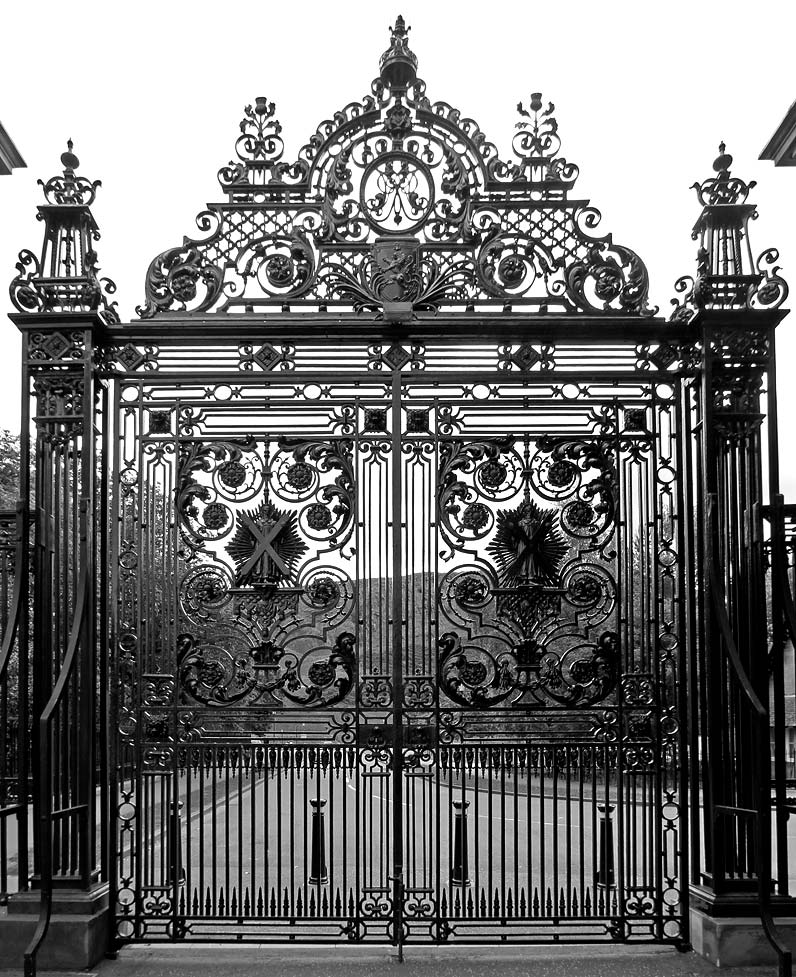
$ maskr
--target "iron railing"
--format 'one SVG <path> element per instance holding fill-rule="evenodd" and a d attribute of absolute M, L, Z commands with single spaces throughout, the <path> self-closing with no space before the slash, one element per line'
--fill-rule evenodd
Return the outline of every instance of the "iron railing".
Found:
<path fill-rule="evenodd" d="M 39 753 L 37 761 L 38 813 L 37 827 L 39 882 L 41 899 L 38 923 L 24 955 L 24 977 L 36 977 L 37 957 L 48 931 L 52 915 L 53 889 L 56 874 L 79 873 L 89 876 L 92 855 L 89 843 L 94 827 L 88 823 L 94 811 L 88 800 L 68 803 L 72 796 L 62 794 L 53 782 L 54 759 L 57 755 L 56 736 L 56 722 L 66 717 L 61 715 L 69 699 L 68 692 L 78 675 L 79 651 L 87 642 L 86 628 L 91 609 L 90 601 L 92 572 L 90 533 L 90 500 L 82 499 L 80 503 L 79 524 L 78 579 L 72 620 L 66 649 L 52 691 L 37 720 Z M 93 691 L 95 680 L 92 674 L 89 678 Z"/>
<path fill-rule="evenodd" d="M 739 694 L 735 702 L 744 705 L 751 726 L 752 754 L 758 761 L 756 772 L 756 805 L 752 807 L 713 801 L 712 843 L 715 848 L 727 847 L 727 854 L 721 862 L 723 873 L 743 874 L 744 863 L 752 862 L 757 882 L 761 921 L 767 939 L 777 956 L 780 977 L 790 977 L 792 970 L 792 955 L 776 925 L 772 909 L 772 843 L 771 820 L 772 807 L 770 770 L 770 727 L 769 710 L 756 689 L 740 655 L 727 609 L 726 596 L 720 573 L 708 547 L 707 558 L 707 586 L 711 613 L 716 624 L 724 656 L 722 677 L 728 688 Z M 708 516 L 708 537 L 716 508 L 716 499 L 711 495 Z M 732 844 L 726 845 L 725 819 L 736 822 L 729 832 L 735 836 Z M 754 849 L 753 859 L 743 858 L 745 835 Z M 736 861 L 735 854 L 741 852 L 741 858 Z"/>
<path fill-rule="evenodd" d="M 0 904 L 6 904 L 12 889 L 10 881 L 16 874 L 18 890 L 25 890 L 28 885 L 28 808 L 30 798 L 28 734 L 29 715 L 28 662 L 25 622 L 27 597 L 27 548 L 29 517 L 27 506 L 20 500 L 15 511 L 0 511 L 0 626 L 2 630 L 2 643 L 0 647 Z"/>

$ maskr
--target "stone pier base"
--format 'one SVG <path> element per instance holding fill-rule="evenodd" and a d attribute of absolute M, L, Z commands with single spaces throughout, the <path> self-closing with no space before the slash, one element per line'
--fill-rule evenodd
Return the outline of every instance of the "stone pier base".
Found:
<path fill-rule="evenodd" d="M 777 956 L 767 939 L 760 919 L 752 917 L 720 917 L 712 916 L 698 909 L 690 909 L 691 943 L 695 951 L 718 967 L 731 967 L 776 964 Z M 776 920 L 778 932 L 786 944 L 796 956 L 796 918 L 780 918 Z"/>
<path fill-rule="evenodd" d="M 54 890 L 53 907 L 48 931 L 37 957 L 38 968 L 44 970 L 63 970 L 76 971 L 93 967 L 106 954 L 109 932 L 108 884 L 106 883 L 89 891 L 69 890 Z M 10 896 L 6 914 L 0 915 L 0 943 L 4 967 L 22 967 L 24 954 L 37 926 L 40 908 L 40 894 L 35 891 Z"/>

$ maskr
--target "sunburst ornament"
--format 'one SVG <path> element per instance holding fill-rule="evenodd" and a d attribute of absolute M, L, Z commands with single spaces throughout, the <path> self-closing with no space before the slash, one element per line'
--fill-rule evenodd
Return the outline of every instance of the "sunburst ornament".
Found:
<path fill-rule="evenodd" d="M 497 512 L 497 528 L 493 539 L 487 549 L 497 565 L 502 587 L 513 587 L 530 583 L 541 585 L 557 586 L 560 564 L 568 551 L 568 545 L 554 526 L 557 510 L 542 510 L 534 501 L 525 501 L 516 509 Z"/>
<path fill-rule="evenodd" d="M 281 512 L 270 501 L 264 501 L 257 509 L 237 514 L 235 533 L 226 548 L 236 565 L 236 586 L 264 584 L 273 584 L 292 577 L 297 562 L 308 548 L 297 531 L 297 513 Z"/>

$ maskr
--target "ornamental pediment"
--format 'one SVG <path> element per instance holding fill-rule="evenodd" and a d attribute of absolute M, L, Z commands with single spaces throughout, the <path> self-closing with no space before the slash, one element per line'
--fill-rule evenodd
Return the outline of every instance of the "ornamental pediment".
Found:
<path fill-rule="evenodd" d="M 233 160 L 218 171 L 225 202 L 210 204 L 197 218 L 200 234 L 160 253 L 148 267 L 145 304 L 137 310 L 143 318 L 200 313 L 336 310 L 400 319 L 444 309 L 499 311 L 520 306 L 539 313 L 649 315 L 647 269 L 636 253 L 597 231 L 601 214 L 586 201 L 572 196 L 579 169 L 563 157 L 554 106 L 537 92 L 521 105 L 509 159 L 502 159 L 476 123 L 445 102 L 430 102 L 402 19 L 398 18 L 370 94 L 323 121 L 292 162 L 285 160 L 281 126 L 274 103 L 262 96 L 245 108 Z"/>

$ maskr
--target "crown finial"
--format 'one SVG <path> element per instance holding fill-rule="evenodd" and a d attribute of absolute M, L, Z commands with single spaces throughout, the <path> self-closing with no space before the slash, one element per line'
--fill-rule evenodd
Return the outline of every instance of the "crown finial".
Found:
<path fill-rule="evenodd" d="M 72 152 L 73 146 L 73 142 L 70 137 L 67 141 L 67 151 L 61 154 L 60 160 L 64 168 L 65 175 L 74 175 L 74 171 L 79 167 L 80 163 L 79 158 Z"/>
<path fill-rule="evenodd" d="M 726 153 L 726 146 L 723 140 L 719 145 L 719 156 L 713 161 L 713 168 L 716 173 L 723 174 L 729 174 L 730 167 L 732 166 L 733 158 L 731 155 Z"/>
<path fill-rule="evenodd" d="M 726 151 L 726 144 L 722 140 L 719 145 L 719 154 L 713 162 L 712 167 L 715 175 L 699 183 L 693 184 L 700 202 L 704 206 L 731 205 L 744 204 L 751 189 L 756 185 L 754 180 L 747 182 L 731 175 L 730 170 L 733 163 L 733 157 Z"/>
<path fill-rule="evenodd" d="M 403 16 L 398 15 L 394 25 L 391 29 L 391 37 L 390 46 L 380 58 L 380 77 L 384 85 L 397 92 L 405 91 L 416 81 L 418 59 L 408 46 L 408 33 L 410 28 L 406 27 Z"/>

